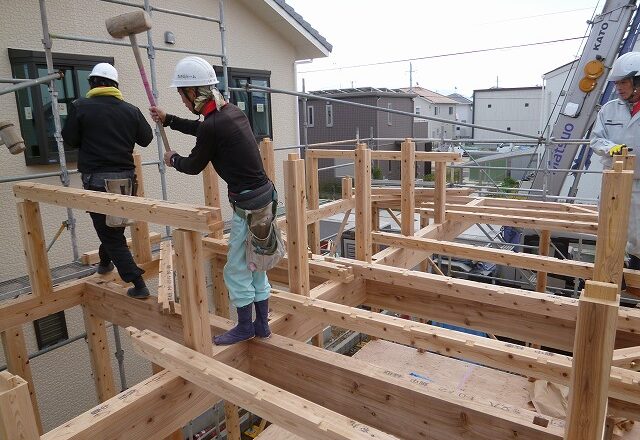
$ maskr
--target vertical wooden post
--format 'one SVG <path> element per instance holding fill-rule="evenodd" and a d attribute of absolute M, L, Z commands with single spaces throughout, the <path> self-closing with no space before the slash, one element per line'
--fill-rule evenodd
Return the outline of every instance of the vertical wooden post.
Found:
<path fill-rule="evenodd" d="M 284 173 L 286 192 L 285 198 L 287 218 L 287 247 L 289 278 L 289 285 L 292 292 L 303 295 L 308 296 L 310 290 L 307 246 L 306 219 L 306 201 L 304 171 L 304 161 L 300 159 L 297 153 L 290 153 L 287 161 L 284 162 Z"/>
<path fill-rule="evenodd" d="M 0 333 L 2 343 L 7 364 L 7 369 L 10 373 L 20 377 L 26 381 L 29 392 L 35 419 L 39 433 L 42 434 L 43 432 L 37 399 L 33 382 L 33 377 L 31 369 L 22 326 L 17 326 Z"/>
<path fill-rule="evenodd" d="M 623 265 L 628 225 L 633 171 L 623 170 L 623 163 L 619 161 L 614 164 L 613 170 L 603 172 L 602 185 L 600 200 L 600 205 L 593 280 L 617 284 L 620 287 L 623 273 Z"/>
<path fill-rule="evenodd" d="M 587 280 L 579 304 L 574 345 L 572 374 L 565 436 L 565 440 L 598 440 L 602 438 L 607 409 L 608 391 L 611 369 L 611 362 L 614 346 L 619 304 L 618 285 Z"/>
<path fill-rule="evenodd" d="M 353 180 L 351 176 L 346 176 L 342 178 L 341 185 L 341 190 L 342 194 L 341 195 L 342 199 L 351 199 L 353 196 Z"/>
<path fill-rule="evenodd" d="M 539 236 L 539 255 L 545 256 L 549 256 L 550 244 L 550 230 L 542 230 Z M 537 280 L 537 284 L 536 289 L 539 292 L 545 292 L 547 284 L 547 273 L 545 272 L 538 271 L 536 276 Z"/>
<path fill-rule="evenodd" d="M 260 142 L 259 147 L 265 171 L 270 180 L 275 183 L 275 156 L 274 151 L 273 144 L 270 138 L 265 138 Z"/>
<path fill-rule="evenodd" d="M 371 228 L 372 232 L 378 231 L 380 228 L 380 211 L 376 204 L 372 202 L 371 211 L 372 220 L 371 223 Z M 373 256 L 379 251 L 379 245 L 372 240 L 372 248 L 371 250 Z"/>
<path fill-rule="evenodd" d="M 218 208 L 221 208 L 218 175 L 210 162 L 205 168 L 202 175 L 203 179 L 204 197 L 206 207 L 207 206 Z M 216 238 L 223 238 L 223 230 L 217 230 L 208 235 L 211 237 Z M 221 215 L 218 213 L 218 220 L 221 220 Z"/>
<path fill-rule="evenodd" d="M 435 163 L 435 182 L 434 205 L 434 219 L 435 223 L 442 223 L 445 221 L 446 203 L 446 163 L 439 161 Z"/>
<path fill-rule="evenodd" d="M 421 229 L 429 225 L 429 217 L 425 214 L 421 212 L 420 215 L 420 227 Z M 420 267 L 420 271 L 426 272 L 428 269 L 428 260 L 424 259 L 426 260 L 421 261 L 419 267 Z"/>
<path fill-rule="evenodd" d="M 371 215 L 371 150 L 367 148 L 366 144 L 361 143 L 356 146 L 355 154 L 356 212 L 356 231 L 355 235 L 356 247 L 356 259 L 368 262 L 372 262 Z"/>
<path fill-rule="evenodd" d="M 212 340 L 209 319 L 209 314 L 203 265 L 202 243 L 200 234 L 194 231 L 176 229 L 173 234 L 176 257 L 177 282 L 180 294 L 185 345 L 197 351 L 207 355 L 212 355 Z"/>
<path fill-rule="evenodd" d="M 313 210 L 319 208 L 319 193 L 318 170 L 318 159 L 310 154 L 305 159 L 305 173 L 307 184 L 306 188 L 307 192 L 307 206 L 309 210 Z M 315 222 L 307 226 L 308 240 L 309 246 L 313 254 L 320 254 L 320 222 Z"/>
<path fill-rule="evenodd" d="M 0 372 L 0 439 L 13 440 L 39 440 L 38 426 L 29 397 L 29 392 L 27 383 L 21 378 L 6 371 Z"/>
<path fill-rule="evenodd" d="M 402 143 L 401 150 L 401 186 L 402 190 L 401 195 L 401 233 L 406 236 L 410 236 L 414 234 L 415 193 L 415 143 L 408 138 Z"/>
<path fill-rule="evenodd" d="M 39 203 L 25 200 L 17 203 L 17 207 L 25 255 L 28 273 L 33 296 L 46 296 L 52 294 L 52 283 L 44 236 L 41 215 L 40 217 Z"/>
<path fill-rule="evenodd" d="M 149 227 L 147 222 L 141 221 L 135 221 L 131 228 L 132 250 L 135 261 L 139 264 L 150 262 L 152 259 L 151 245 L 149 235 Z M 133 155 L 134 160 L 137 185 L 137 190 L 136 195 L 140 197 L 144 197 L 145 193 L 141 155 L 137 151 Z"/>
<path fill-rule="evenodd" d="M 105 321 L 95 316 L 88 307 L 83 305 L 83 314 L 92 369 L 98 400 L 103 402 L 113 397 L 117 394 L 114 383 L 111 361 L 107 336 L 105 325 Z"/>

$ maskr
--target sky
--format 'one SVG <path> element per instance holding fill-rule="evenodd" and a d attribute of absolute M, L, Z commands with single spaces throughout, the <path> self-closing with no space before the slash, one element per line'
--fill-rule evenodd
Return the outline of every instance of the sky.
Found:
<path fill-rule="evenodd" d="M 286 0 L 292 7 L 333 45 L 331 56 L 298 65 L 299 91 L 304 77 L 306 91 L 339 88 L 362 87 L 409 87 L 411 69 L 414 84 L 443 94 L 458 93 L 470 97 L 474 90 L 495 87 L 521 87 L 541 85 L 543 74 L 579 57 L 584 40 L 573 40 L 551 44 L 409 61 L 414 58 L 588 36 L 588 23 L 595 11 L 600 12 L 605 0 L 365 0 Z M 405 61 L 358 67 L 350 66 L 395 61 Z"/>

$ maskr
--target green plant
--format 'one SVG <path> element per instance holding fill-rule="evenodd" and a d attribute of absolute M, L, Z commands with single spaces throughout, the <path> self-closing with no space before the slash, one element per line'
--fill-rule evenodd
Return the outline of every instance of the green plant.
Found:
<path fill-rule="evenodd" d="M 434 174 L 433 174 L 429 173 L 431 174 L 426 174 L 423 176 L 423 180 L 428 182 L 432 182 L 436 179 L 435 178 Z"/>
<path fill-rule="evenodd" d="M 383 178 L 383 174 L 381 168 L 377 167 L 373 167 L 371 171 L 372 175 L 372 178 L 376 180 L 379 180 Z"/>

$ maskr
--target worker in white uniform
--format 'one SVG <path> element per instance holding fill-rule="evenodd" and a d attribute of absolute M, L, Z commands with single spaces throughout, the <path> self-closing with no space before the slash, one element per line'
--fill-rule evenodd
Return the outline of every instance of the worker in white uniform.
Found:
<path fill-rule="evenodd" d="M 604 169 L 610 169 L 613 161 L 613 156 L 621 153 L 622 148 L 626 146 L 633 150 L 635 155 L 640 153 L 640 52 L 630 52 L 621 56 L 614 62 L 608 80 L 614 82 L 619 98 L 610 101 L 603 105 L 597 116 L 592 132 L 590 145 L 594 152 L 601 156 Z M 629 255 L 629 268 L 640 270 L 640 160 L 636 160 L 629 217 L 627 244 L 626 250 Z"/>

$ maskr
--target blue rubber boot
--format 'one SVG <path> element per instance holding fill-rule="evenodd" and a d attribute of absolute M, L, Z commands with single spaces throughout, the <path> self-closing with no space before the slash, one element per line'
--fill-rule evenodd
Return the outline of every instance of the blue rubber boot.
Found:
<path fill-rule="evenodd" d="M 268 322 L 268 314 L 269 312 L 268 299 L 254 303 L 256 312 L 256 319 L 253 324 L 255 331 L 255 336 L 262 338 L 269 338 L 271 335 L 271 333 Z"/>
<path fill-rule="evenodd" d="M 230 345 L 254 338 L 255 334 L 254 327 L 252 321 L 252 302 L 246 306 L 238 308 L 237 307 L 238 323 L 235 327 L 223 334 L 213 338 L 214 345 Z"/>

